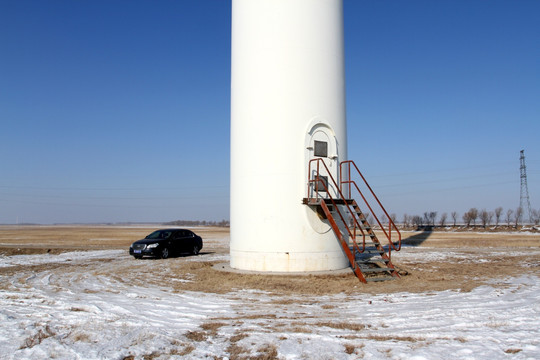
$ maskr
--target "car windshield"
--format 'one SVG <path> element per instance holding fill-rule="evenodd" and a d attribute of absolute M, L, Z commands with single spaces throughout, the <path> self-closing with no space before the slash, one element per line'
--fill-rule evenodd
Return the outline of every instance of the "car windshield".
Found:
<path fill-rule="evenodd" d="M 172 233 L 172 231 L 161 230 L 157 230 L 146 236 L 146 239 L 166 239 L 170 237 Z"/>

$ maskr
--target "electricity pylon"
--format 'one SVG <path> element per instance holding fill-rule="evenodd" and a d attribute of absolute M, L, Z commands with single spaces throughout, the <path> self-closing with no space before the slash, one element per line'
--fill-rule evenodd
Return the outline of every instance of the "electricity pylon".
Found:
<path fill-rule="evenodd" d="M 525 161 L 524 150 L 520 150 L 520 177 L 521 181 L 520 200 L 520 207 L 522 211 L 523 215 L 523 223 L 530 223 L 531 219 L 531 210 L 527 182 L 526 168 Z"/>

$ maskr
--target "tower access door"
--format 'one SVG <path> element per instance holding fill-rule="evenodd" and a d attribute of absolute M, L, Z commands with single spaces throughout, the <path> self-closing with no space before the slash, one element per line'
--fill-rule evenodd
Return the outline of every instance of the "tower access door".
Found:
<path fill-rule="evenodd" d="M 339 179 L 339 160 L 337 142 L 334 132 L 328 124 L 320 122 L 313 125 L 308 133 L 306 150 L 306 163 L 310 176 L 319 175 L 320 182 L 307 184 L 314 197 L 317 197 L 317 192 L 319 197 L 326 198 L 329 196 L 334 197 L 338 196 L 338 190 L 330 179 Z M 318 159 L 322 160 L 322 165 Z"/>

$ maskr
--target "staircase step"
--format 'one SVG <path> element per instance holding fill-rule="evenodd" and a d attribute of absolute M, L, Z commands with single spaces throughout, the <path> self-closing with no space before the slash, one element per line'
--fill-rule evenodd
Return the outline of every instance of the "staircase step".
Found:
<path fill-rule="evenodd" d="M 373 248 L 377 246 L 378 245 L 377 243 L 367 242 L 366 241 L 365 246 L 366 248 L 371 247 Z M 362 247 L 362 242 L 358 242 L 358 246 L 361 247 Z"/>
<path fill-rule="evenodd" d="M 349 203 L 350 200 L 335 198 L 334 200 L 333 198 L 333 203 L 337 204 L 338 205 L 344 205 L 348 203 Z M 328 204 L 332 204 L 332 200 L 328 199 L 325 199 L 325 202 Z"/>
<path fill-rule="evenodd" d="M 392 276 L 385 276 L 383 277 L 367 277 L 366 280 L 368 282 L 378 282 L 391 280 L 395 280 L 396 278 Z"/>
<path fill-rule="evenodd" d="M 377 246 L 376 244 L 370 245 L 366 244 L 365 248 L 368 250 L 378 250 L 383 251 L 385 250 L 380 250 Z M 361 245 L 360 243 L 359 246 Z"/>
<path fill-rule="evenodd" d="M 358 247 L 362 248 L 364 243 L 366 250 L 367 249 L 378 249 L 379 246 L 381 246 L 381 244 L 376 242 L 370 242 L 366 241 L 365 243 L 361 242 L 363 241 L 356 241 L 356 243 L 358 246 Z M 352 247 L 352 243 L 351 241 L 351 245 Z"/>
<path fill-rule="evenodd" d="M 388 272 L 390 273 L 394 270 L 391 268 L 378 268 L 380 267 L 372 268 L 364 268 L 360 267 L 360 269 L 362 272 L 363 273 L 375 273 Z"/>
<path fill-rule="evenodd" d="M 379 255 L 387 254 L 383 251 L 385 250 L 379 250 L 372 248 L 370 248 L 366 247 L 363 252 L 358 252 L 358 255 L 372 255 L 374 254 Z M 362 250 L 362 246 L 357 246 L 361 249 L 359 250 Z"/>
<path fill-rule="evenodd" d="M 382 254 L 386 252 L 382 250 L 372 249 L 367 249 L 362 253 L 375 254 Z"/>
<path fill-rule="evenodd" d="M 362 264 L 379 263 L 386 263 L 390 262 L 390 259 L 377 258 L 375 259 L 357 260 L 357 264 Z"/>
<path fill-rule="evenodd" d="M 303 201 L 303 204 L 311 206 L 315 206 L 320 205 L 320 204 L 323 200 L 320 198 L 303 198 L 302 203 Z"/>

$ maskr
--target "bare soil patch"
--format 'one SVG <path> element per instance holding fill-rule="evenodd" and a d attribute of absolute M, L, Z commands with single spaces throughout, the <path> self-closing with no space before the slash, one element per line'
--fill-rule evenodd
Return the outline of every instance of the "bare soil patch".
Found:
<path fill-rule="evenodd" d="M 396 266 L 406 274 L 398 280 L 375 283 L 361 284 L 353 274 L 335 276 L 331 275 L 283 276 L 256 274 L 251 275 L 220 272 L 212 269 L 213 262 L 199 262 L 197 267 L 180 265 L 174 270 L 179 273 L 188 272 L 195 275 L 195 281 L 183 283 L 170 283 L 171 287 L 177 291 L 199 291 L 219 293 L 224 293 L 244 289 L 256 289 L 276 294 L 305 294 L 320 295 L 340 293 L 350 294 L 363 293 L 421 292 L 454 289 L 464 291 L 469 291 L 495 278 L 501 278 L 521 275 L 525 273 L 539 275 L 540 263 L 537 255 L 529 256 L 502 256 L 492 259 L 489 264 L 472 262 L 468 263 L 444 261 L 402 264 L 397 261 Z"/>

